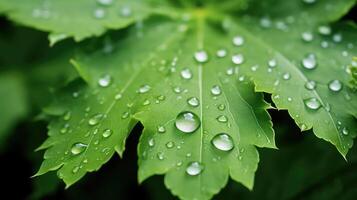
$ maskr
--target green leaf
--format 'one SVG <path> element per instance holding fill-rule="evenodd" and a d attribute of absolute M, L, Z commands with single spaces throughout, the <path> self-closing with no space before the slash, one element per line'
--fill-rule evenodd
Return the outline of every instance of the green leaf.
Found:
<path fill-rule="evenodd" d="M 166 12 L 168 9 L 165 2 L 157 3 L 159 1 L 153 0 L 144 0 L 146 1 L 136 0 L 113 1 L 107 0 L 78 0 L 74 1 L 70 0 L 55 1 L 41 0 L 26 1 L 16 0 L 12 1 L 4 0 L 0 0 L 0 12 L 4 13 L 12 20 L 37 29 L 50 32 L 49 38 L 52 45 L 59 41 L 73 36 L 76 41 L 80 41 L 86 38 L 101 35 L 109 29 L 120 29 L 143 19 L 154 13 Z M 157 10 L 162 8 L 164 11 Z"/>
<path fill-rule="evenodd" d="M 154 174 L 165 174 L 165 184 L 173 194 L 183 199 L 209 199 L 225 186 L 229 177 L 251 189 L 259 160 L 256 146 L 275 148 L 274 135 L 270 118 L 266 110 L 271 107 L 263 101 L 262 91 L 272 94 L 272 99 L 278 109 L 286 109 L 303 131 L 313 128 L 315 135 L 333 144 L 344 157 L 357 134 L 357 93 L 347 87 L 352 73 L 345 66 L 350 66 L 356 45 L 356 26 L 351 23 L 328 24 L 343 16 L 355 2 L 347 0 L 335 2 L 331 0 L 319 1 L 313 4 L 307 4 L 296 0 L 288 3 L 281 1 L 250 2 L 248 9 L 232 14 L 219 12 L 210 6 L 187 11 L 182 17 L 173 16 L 169 19 L 154 17 L 143 21 L 142 26 L 131 27 L 124 31 L 108 35 L 112 47 L 108 52 L 95 44 L 89 44 L 72 62 L 83 80 L 74 81 L 60 92 L 50 110 L 54 117 L 49 126 L 49 137 L 39 149 L 46 149 L 45 159 L 37 175 L 56 170 L 68 187 L 89 172 L 97 170 L 112 157 L 115 151 L 122 156 L 125 146 L 125 141 L 133 126 L 139 122 L 145 126 L 138 146 L 140 183 Z M 219 150 L 212 141 L 219 133 L 226 133 L 222 137 L 233 142 L 234 148 L 229 151 Z M 184 124 L 186 128 L 198 129 L 192 132 L 179 127 L 177 119 L 184 112 L 192 112 L 185 117 L 198 118 L 199 124 Z M 224 144 L 229 150 L 229 142 L 218 141 Z M 321 11 L 328 13 L 322 17 Z"/>
<path fill-rule="evenodd" d="M 213 59 L 206 63 L 198 63 L 193 56 L 199 49 L 206 49 L 213 53 L 221 45 L 211 42 L 221 34 L 205 24 L 201 16 L 197 16 L 198 20 L 194 20 L 187 25 L 159 20 L 147 23 L 148 29 L 139 30 L 139 37 L 137 36 L 138 30 L 134 27 L 126 39 L 115 42 L 116 46 L 122 47 L 109 54 L 99 51 L 80 56 L 74 62 L 77 68 L 87 82 L 88 86 L 74 81 L 59 97 L 57 106 L 63 108 L 63 115 L 51 122 L 50 127 L 49 138 L 40 148 L 47 148 L 45 160 L 37 174 L 42 174 L 50 170 L 59 169 L 59 174 L 68 186 L 80 179 L 86 172 L 96 170 L 112 156 L 115 150 L 121 155 L 124 150 L 125 140 L 133 126 L 139 121 L 145 126 L 138 149 L 139 159 L 139 180 L 143 181 L 149 176 L 166 173 L 165 182 L 173 193 L 185 199 L 208 199 L 225 185 L 229 176 L 250 188 L 253 186 L 254 175 L 258 162 L 258 155 L 255 146 L 275 148 L 274 137 L 269 116 L 265 109 L 269 107 L 264 101 L 262 94 L 256 93 L 249 81 L 237 81 L 237 71 L 226 72 L 227 68 L 220 66 L 229 66 L 231 62 L 225 59 Z M 175 118 L 183 111 L 189 111 L 196 114 L 200 121 L 200 127 L 194 133 L 185 133 L 175 128 Z M 227 133 L 233 140 L 234 148 L 228 152 L 219 150 L 211 144 L 212 138 L 221 133 Z M 202 174 L 196 177 L 188 175 L 186 171 L 189 164 L 195 161 L 202 163 L 204 167 Z M 193 97 L 197 98 L 200 106 L 191 106 L 187 101 Z M 216 88 L 215 95 L 211 93 L 212 88 Z M 74 149 L 76 143 L 78 148 Z"/>
<path fill-rule="evenodd" d="M 0 117 L 1 121 L 0 128 L 0 148 L 1 150 L 4 146 L 7 138 L 10 132 L 10 129 L 21 119 L 26 116 L 28 110 L 27 99 L 27 95 L 24 83 L 23 77 L 17 73 L 3 72 L 0 76 L 0 93 L 1 97 L 0 104 Z"/>

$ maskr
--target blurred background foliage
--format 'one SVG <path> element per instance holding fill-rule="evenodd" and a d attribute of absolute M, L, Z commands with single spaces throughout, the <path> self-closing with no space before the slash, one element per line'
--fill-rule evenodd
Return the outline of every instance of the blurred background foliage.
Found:
<path fill-rule="evenodd" d="M 40 177 L 31 178 L 39 166 L 42 160 L 42 153 L 34 151 L 46 137 L 46 116 L 41 115 L 41 109 L 51 101 L 54 91 L 74 79 L 77 75 L 69 61 L 75 50 L 75 44 L 71 41 L 65 41 L 52 48 L 48 47 L 47 34 L 12 24 L 3 17 L 0 17 L 0 133 L 0 170 L 3 174 L 1 190 L 1 198 L 6 197 L 13 199 L 112 199 L 175 199 L 165 187 L 161 176 L 152 177 L 141 185 L 137 184 L 137 163 L 136 146 L 142 126 L 138 125 L 128 139 L 128 148 L 121 160 L 116 156 L 99 171 L 88 175 L 77 184 L 66 190 L 54 172 Z M 347 156 L 347 162 L 343 159 L 333 146 L 321 140 L 316 139 L 310 131 L 301 133 L 299 129 L 285 111 L 270 110 L 273 120 L 276 133 L 276 139 L 279 150 L 259 149 L 261 161 L 256 175 L 254 189 L 250 191 L 237 183 L 230 181 L 227 185 L 214 199 L 266 199 L 270 200 L 283 199 L 357 199 L 357 146 L 355 145 Z M 347 15 L 344 19 L 357 21 L 356 8 Z M 268 102 L 271 96 L 265 95 Z"/>

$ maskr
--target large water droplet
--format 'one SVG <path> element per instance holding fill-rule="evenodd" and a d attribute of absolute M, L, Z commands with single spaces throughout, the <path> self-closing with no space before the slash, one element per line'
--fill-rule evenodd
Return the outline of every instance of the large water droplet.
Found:
<path fill-rule="evenodd" d="M 206 51 L 202 50 L 198 51 L 197 51 L 194 56 L 195 60 L 200 63 L 203 63 L 208 61 L 208 55 Z"/>
<path fill-rule="evenodd" d="M 193 162 L 189 163 L 186 169 L 186 173 L 191 176 L 195 176 L 201 174 L 204 169 L 204 165 L 199 162 Z"/>
<path fill-rule="evenodd" d="M 343 86 L 341 82 L 338 80 L 333 80 L 329 82 L 328 87 L 331 91 L 336 92 L 337 92 L 341 91 Z"/>
<path fill-rule="evenodd" d="M 106 75 L 101 76 L 98 81 L 98 85 L 102 87 L 107 87 L 111 84 L 112 80 L 112 77 L 110 75 L 106 74 Z"/>
<path fill-rule="evenodd" d="M 192 97 L 188 99 L 187 102 L 190 106 L 195 107 L 199 106 L 200 102 L 199 104 L 199 99 L 195 97 Z"/>
<path fill-rule="evenodd" d="M 71 150 L 72 155 L 77 155 L 81 153 L 86 149 L 88 145 L 83 143 L 76 143 L 72 145 Z"/>
<path fill-rule="evenodd" d="M 242 36 L 235 36 L 232 41 L 234 42 L 232 43 L 236 46 L 242 46 L 243 45 L 245 40 L 244 39 Z"/>
<path fill-rule="evenodd" d="M 188 80 L 192 78 L 192 73 L 190 69 L 186 68 L 185 70 L 184 68 L 181 72 L 181 77 L 184 79 Z"/>
<path fill-rule="evenodd" d="M 198 129 L 201 123 L 199 117 L 195 114 L 191 112 L 187 111 L 179 113 L 175 121 L 175 124 L 176 128 L 185 133 L 191 133 Z"/>
<path fill-rule="evenodd" d="M 220 86 L 216 85 L 214 85 L 211 89 L 211 94 L 215 96 L 217 96 L 221 94 L 221 90 Z"/>
<path fill-rule="evenodd" d="M 302 61 L 302 66 L 306 69 L 315 69 L 317 67 L 317 63 L 316 56 L 313 54 L 308 54 Z"/>
<path fill-rule="evenodd" d="M 112 135 L 113 131 L 110 129 L 105 129 L 102 134 L 103 137 L 106 138 L 110 137 Z"/>
<path fill-rule="evenodd" d="M 233 139 L 228 134 L 224 133 L 219 133 L 221 134 L 218 134 L 212 138 L 211 142 L 214 147 L 222 151 L 229 151 L 233 149 L 234 147 Z"/>
<path fill-rule="evenodd" d="M 237 54 L 232 56 L 232 61 L 233 63 L 238 65 L 243 63 L 244 61 L 244 56 L 241 54 Z"/>
<path fill-rule="evenodd" d="M 92 126 L 94 126 L 98 124 L 100 122 L 104 115 L 102 114 L 96 114 L 94 115 L 88 120 L 88 124 Z"/>
<path fill-rule="evenodd" d="M 304 102 L 306 107 L 312 110 L 317 110 L 321 107 L 321 103 L 320 102 L 317 98 L 313 97 L 311 98 L 305 99 Z"/>

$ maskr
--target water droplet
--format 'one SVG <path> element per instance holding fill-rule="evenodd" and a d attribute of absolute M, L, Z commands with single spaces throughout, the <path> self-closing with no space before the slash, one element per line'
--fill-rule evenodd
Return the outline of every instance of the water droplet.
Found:
<path fill-rule="evenodd" d="M 214 85 L 211 89 L 211 94 L 215 96 L 219 96 L 221 94 L 221 90 L 220 86 L 216 85 Z"/>
<path fill-rule="evenodd" d="M 132 9 L 128 6 L 124 6 L 121 10 L 120 14 L 121 14 L 122 17 L 130 17 L 132 14 Z"/>
<path fill-rule="evenodd" d="M 143 94 L 148 92 L 149 90 L 150 92 L 151 87 L 148 85 L 144 85 L 140 87 L 138 91 L 138 93 Z"/>
<path fill-rule="evenodd" d="M 74 174 L 78 172 L 80 168 L 77 166 L 72 169 L 72 173 Z"/>
<path fill-rule="evenodd" d="M 170 141 L 166 143 L 166 147 L 169 149 L 173 148 L 175 145 L 175 143 L 171 141 Z"/>
<path fill-rule="evenodd" d="M 290 103 L 293 99 L 291 97 L 288 97 L 287 99 Z"/>
<path fill-rule="evenodd" d="M 302 61 L 302 66 L 306 69 L 310 69 L 308 70 L 315 69 L 317 67 L 317 63 L 316 56 L 313 54 L 308 54 Z"/>
<path fill-rule="evenodd" d="M 104 115 L 102 114 L 97 114 L 93 115 L 88 121 L 88 124 L 92 126 L 94 126 L 98 124 L 102 119 Z"/>
<path fill-rule="evenodd" d="M 243 45 L 245 40 L 244 39 L 242 36 L 235 36 L 233 39 L 233 44 L 236 46 L 242 46 Z"/>
<path fill-rule="evenodd" d="M 107 87 L 111 84 L 112 80 L 112 77 L 110 75 L 106 74 L 106 75 L 101 76 L 98 81 L 98 85 L 102 87 Z"/>
<path fill-rule="evenodd" d="M 187 167 L 186 169 L 186 173 L 191 176 L 195 176 L 201 174 L 204 169 L 204 165 L 199 162 L 190 162 Z"/>
<path fill-rule="evenodd" d="M 159 152 L 157 153 L 157 157 L 159 160 L 163 160 L 164 158 L 164 153 L 163 152 Z"/>
<path fill-rule="evenodd" d="M 226 123 L 228 120 L 228 119 L 225 115 L 221 115 L 217 117 L 217 121 L 222 123 Z"/>
<path fill-rule="evenodd" d="M 197 51 L 194 56 L 195 60 L 200 63 L 204 63 L 208 61 L 208 55 L 206 51 L 202 50 L 198 51 Z"/>
<path fill-rule="evenodd" d="M 219 104 L 217 108 L 219 108 L 217 109 L 221 111 L 225 110 L 226 106 L 223 104 Z"/>
<path fill-rule="evenodd" d="M 150 100 L 146 99 L 143 103 L 142 105 L 146 106 L 151 104 Z"/>
<path fill-rule="evenodd" d="M 199 106 L 200 102 L 199 104 L 199 99 L 195 97 L 192 97 L 188 99 L 187 102 L 190 106 L 195 107 Z"/>
<path fill-rule="evenodd" d="M 308 42 L 309 42 L 313 41 L 314 37 L 314 35 L 310 32 L 303 32 L 301 35 L 303 41 Z"/>
<path fill-rule="evenodd" d="M 340 43 L 342 40 L 343 39 L 342 34 L 338 33 L 337 33 L 335 34 L 334 34 L 332 38 L 335 43 Z"/>
<path fill-rule="evenodd" d="M 173 90 L 176 94 L 180 94 L 182 91 L 181 87 L 177 86 L 178 87 L 174 87 Z"/>
<path fill-rule="evenodd" d="M 188 80 L 192 78 L 192 73 L 190 69 L 186 68 L 185 70 L 184 68 L 181 72 L 181 77 L 184 79 Z"/>
<path fill-rule="evenodd" d="M 307 126 L 305 124 L 301 124 L 300 127 L 301 131 L 306 131 L 307 130 Z"/>
<path fill-rule="evenodd" d="M 251 71 L 255 72 L 256 70 L 257 72 L 258 66 L 259 65 L 255 65 L 251 67 Z"/>
<path fill-rule="evenodd" d="M 227 51 L 224 49 L 219 49 L 216 53 L 217 57 L 222 58 L 226 56 L 227 55 Z"/>
<path fill-rule="evenodd" d="M 97 0 L 97 3 L 101 5 L 108 6 L 110 6 L 113 2 L 113 0 Z"/>
<path fill-rule="evenodd" d="M 312 4 L 316 3 L 317 0 L 301 0 L 305 3 L 308 4 Z"/>
<path fill-rule="evenodd" d="M 347 135 L 346 136 L 349 134 L 349 131 L 345 126 L 342 130 L 343 135 Z"/>
<path fill-rule="evenodd" d="M 307 81 L 305 84 L 305 88 L 309 90 L 314 90 L 316 87 L 316 82 L 314 81 Z"/>
<path fill-rule="evenodd" d="M 183 163 L 180 161 L 178 162 L 177 162 L 176 166 L 178 167 L 182 166 Z"/>
<path fill-rule="evenodd" d="M 317 110 L 321 107 L 321 103 L 320 102 L 317 98 L 313 97 L 311 98 L 305 99 L 304 102 L 306 107 L 312 110 Z"/>
<path fill-rule="evenodd" d="M 102 8 L 96 8 L 93 13 L 94 17 L 97 19 L 103 19 L 105 17 L 106 13 L 106 11 Z"/>
<path fill-rule="evenodd" d="M 154 138 L 150 138 L 152 139 L 149 139 L 148 144 L 151 148 L 152 147 L 155 145 L 155 141 Z"/>
<path fill-rule="evenodd" d="M 102 134 L 103 137 L 106 138 L 110 137 L 113 133 L 114 132 L 110 129 L 105 129 Z"/>
<path fill-rule="evenodd" d="M 231 67 L 226 70 L 226 74 L 229 76 L 234 74 L 234 69 L 235 68 Z"/>
<path fill-rule="evenodd" d="M 274 59 L 272 59 L 268 61 L 268 66 L 271 68 L 273 68 L 277 66 L 277 61 Z"/>
<path fill-rule="evenodd" d="M 283 76 L 284 81 L 285 80 L 289 80 L 291 77 L 290 73 L 284 73 Z"/>
<path fill-rule="evenodd" d="M 234 147 L 233 139 L 228 134 L 224 133 L 220 133 L 213 137 L 211 141 L 212 145 L 218 149 L 218 150 L 225 151 L 229 151 L 233 149 Z"/>
<path fill-rule="evenodd" d="M 128 113 L 130 112 L 124 112 L 122 115 L 122 119 L 124 119 L 128 118 L 130 114 Z"/>
<path fill-rule="evenodd" d="M 157 126 L 157 132 L 161 133 L 165 133 L 166 132 L 166 128 L 163 126 Z"/>
<path fill-rule="evenodd" d="M 333 80 L 328 83 L 328 87 L 331 91 L 336 92 L 337 92 L 341 91 L 343 86 L 341 82 L 338 80 Z"/>
<path fill-rule="evenodd" d="M 238 65 L 243 63 L 244 61 L 244 56 L 241 54 L 237 54 L 232 56 L 232 61 L 233 63 Z"/>
<path fill-rule="evenodd" d="M 318 27 L 318 32 L 322 35 L 330 35 L 332 31 L 331 32 L 331 27 L 330 27 L 326 25 L 323 25 Z"/>
<path fill-rule="evenodd" d="M 199 117 L 195 114 L 191 112 L 187 111 L 179 113 L 175 121 L 175 124 L 176 128 L 185 133 L 191 133 L 198 129 L 201 123 Z"/>
<path fill-rule="evenodd" d="M 70 120 L 71 116 L 71 112 L 69 111 L 67 111 L 63 116 L 63 120 L 67 121 Z"/>
<path fill-rule="evenodd" d="M 71 150 L 72 155 L 77 155 L 81 153 L 86 149 L 88 145 L 83 143 L 76 143 L 72 145 Z"/>

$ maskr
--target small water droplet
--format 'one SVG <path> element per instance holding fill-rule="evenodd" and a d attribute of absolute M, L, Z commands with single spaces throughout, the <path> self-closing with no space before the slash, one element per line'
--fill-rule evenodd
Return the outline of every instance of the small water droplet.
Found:
<path fill-rule="evenodd" d="M 307 81 L 305 84 L 305 88 L 309 90 L 314 90 L 316 87 L 316 82 L 311 80 L 312 81 Z"/>
<path fill-rule="evenodd" d="M 347 135 L 346 136 L 349 134 L 349 131 L 345 126 L 342 130 L 343 135 Z"/>
<path fill-rule="evenodd" d="M 308 4 L 312 4 L 316 3 L 317 0 L 301 0 L 305 3 Z"/>
<path fill-rule="evenodd" d="M 98 85 L 105 88 L 106 87 L 107 87 L 111 84 L 112 80 L 112 77 L 110 75 L 106 74 L 106 75 L 101 76 L 98 81 Z"/>
<path fill-rule="evenodd" d="M 164 158 L 164 153 L 163 152 L 159 152 L 157 153 L 157 157 L 159 160 L 163 160 Z"/>
<path fill-rule="evenodd" d="M 140 87 L 138 91 L 138 93 L 143 94 L 148 92 L 149 90 L 150 92 L 151 87 L 148 85 L 144 85 Z"/>
<path fill-rule="evenodd" d="M 188 99 L 187 102 L 190 106 L 195 107 L 199 106 L 200 102 L 199 104 L 199 99 L 195 97 L 192 97 Z"/>
<path fill-rule="evenodd" d="M 242 36 L 235 36 L 232 41 L 235 46 L 242 46 L 243 45 L 245 40 L 244 39 Z"/>
<path fill-rule="evenodd" d="M 226 106 L 223 104 L 219 104 L 217 108 L 219 108 L 217 109 L 221 111 L 225 110 Z"/>
<path fill-rule="evenodd" d="M 224 133 L 220 133 L 213 137 L 211 141 L 212 145 L 219 150 L 224 151 L 229 151 L 233 149 L 234 147 L 233 139 L 228 134 Z"/>
<path fill-rule="evenodd" d="M 199 162 L 190 162 L 187 167 L 186 169 L 186 173 L 191 176 L 195 176 L 201 174 L 204 169 L 204 165 Z"/>
<path fill-rule="evenodd" d="M 307 55 L 302 61 L 302 66 L 306 69 L 307 69 L 311 70 L 316 68 L 317 66 L 317 62 L 316 57 L 315 55 L 310 53 L 310 54 Z"/>
<path fill-rule="evenodd" d="M 338 33 L 334 34 L 332 38 L 335 43 L 339 43 L 342 42 L 343 36 L 342 38 L 342 34 Z"/>
<path fill-rule="evenodd" d="M 72 173 L 74 174 L 78 172 L 80 168 L 77 166 L 72 169 Z"/>
<path fill-rule="evenodd" d="M 149 139 L 148 144 L 151 148 L 152 147 L 155 145 L 155 141 L 154 138 L 150 138 L 152 139 Z"/>
<path fill-rule="evenodd" d="M 102 119 L 104 115 L 102 114 L 97 114 L 93 115 L 88 121 L 88 124 L 92 126 L 94 126 L 98 124 L 99 124 L 99 123 Z"/>
<path fill-rule="evenodd" d="M 110 137 L 113 133 L 114 132 L 110 129 L 105 129 L 102 134 L 103 137 L 106 138 Z"/>
<path fill-rule="evenodd" d="M 176 128 L 182 132 L 187 133 L 192 133 L 199 128 L 199 127 L 201 123 L 199 117 L 195 114 L 191 112 L 187 111 L 179 113 L 175 121 L 175 124 Z"/>
<path fill-rule="evenodd" d="M 97 3 L 104 6 L 110 6 L 113 2 L 113 0 L 97 0 Z"/>
<path fill-rule="evenodd" d="M 150 100 L 146 99 L 145 99 L 142 105 L 146 106 L 151 104 Z"/>
<path fill-rule="evenodd" d="M 71 116 L 71 112 L 69 111 L 67 111 L 63 116 L 63 120 L 67 121 L 70 120 Z"/>
<path fill-rule="evenodd" d="M 219 96 L 221 94 L 221 90 L 220 86 L 216 85 L 214 85 L 211 89 L 211 94 L 215 96 Z"/>
<path fill-rule="evenodd" d="M 224 123 L 228 122 L 228 118 L 224 115 L 221 115 L 217 117 L 217 121 L 223 123 Z"/>
<path fill-rule="evenodd" d="M 227 54 L 227 50 L 223 49 L 219 49 L 216 53 L 217 57 L 222 58 L 226 56 Z"/>
<path fill-rule="evenodd" d="M 173 90 L 176 94 L 180 94 L 182 91 L 181 87 L 177 86 L 178 87 L 174 87 Z"/>
<path fill-rule="evenodd" d="M 291 77 L 290 73 L 284 73 L 283 76 L 284 81 L 285 80 L 289 80 Z"/>
<path fill-rule="evenodd" d="M 188 80 L 192 78 L 192 73 L 190 69 L 186 68 L 185 70 L 184 68 L 181 72 L 181 77 L 184 79 Z"/>
<path fill-rule="evenodd" d="M 76 143 L 72 145 L 71 150 L 72 155 L 77 155 L 81 153 L 86 149 L 88 145 L 83 143 Z"/>
<path fill-rule="evenodd" d="M 122 119 L 124 119 L 128 118 L 130 114 L 128 113 L 130 112 L 124 112 L 122 115 Z"/>
<path fill-rule="evenodd" d="M 130 17 L 132 14 L 132 9 L 128 6 L 124 6 L 121 10 L 120 15 L 123 17 Z"/>
<path fill-rule="evenodd" d="M 268 61 L 268 66 L 271 68 L 273 68 L 277 66 L 277 61 L 274 59 L 272 59 Z"/>
<path fill-rule="evenodd" d="M 342 90 L 343 84 L 338 80 L 333 80 L 328 83 L 328 87 L 331 91 L 336 92 L 338 92 Z"/>
<path fill-rule="evenodd" d="M 234 69 L 235 68 L 231 67 L 226 70 L 226 74 L 229 76 L 234 74 Z"/>
<path fill-rule="evenodd" d="M 106 15 L 106 11 L 102 8 L 96 8 L 93 13 L 93 16 L 97 19 L 103 19 Z"/>
<path fill-rule="evenodd" d="M 332 31 L 331 29 L 332 28 L 326 25 L 323 25 L 318 27 L 318 32 L 322 35 L 330 35 Z"/>
<path fill-rule="evenodd" d="M 166 143 L 166 147 L 169 149 L 173 148 L 175 145 L 175 143 L 171 141 L 170 141 Z"/>
<path fill-rule="evenodd" d="M 321 103 L 320 102 L 317 98 L 313 97 L 311 98 L 305 99 L 304 102 L 305 106 L 310 109 L 313 110 L 317 110 L 321 107 Z"/>
<path fill-rule="evenodd" d="M 232 61 L 233 63 L 238 65 L 243 63 L 244 61 L 244 56 L 241 54 L 237 54 L 232 56 Z"/>
<path fill-rule="evenodd" d="M 165 133 L 166 132 L 166 128 L 165 127 L 160 125 L 160 126 L 157 127 L 157 131 L 160 133 Z"/>
<path fill-rule="evenodd" d="M 303 32 L 301 35 L 303 41 L 308 42 L 309 42 L 313 41 L 314 37 L 314 35 L 310 32 Z"/>
<path fill-rule="evenodd" d="M 208 55 L 206 51 L 202 50 L 198 51 L 197 51 L 194 56 L 195 60 L 200 63 L 204 63 L 208 61 Z"/>

